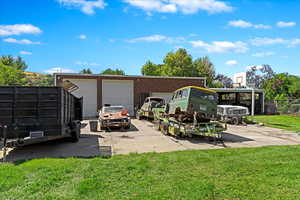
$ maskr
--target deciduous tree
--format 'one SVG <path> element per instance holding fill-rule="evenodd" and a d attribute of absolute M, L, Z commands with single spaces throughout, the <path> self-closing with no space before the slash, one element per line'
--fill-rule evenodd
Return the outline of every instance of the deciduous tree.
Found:
<path fill-rule="evenodd" d="M 100 74 L 107 75 L 125 75 L 125 72 L 124 71 L 120 69 L 116 69 L 114 70 L 110 68 L 107 69 L 100 73 Z"/>

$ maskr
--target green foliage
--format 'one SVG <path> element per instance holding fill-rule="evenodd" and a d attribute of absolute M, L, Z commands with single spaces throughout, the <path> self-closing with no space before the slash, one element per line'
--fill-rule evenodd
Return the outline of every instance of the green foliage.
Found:
<path fill-rule="evenodd" d="M 114 70 L 110 68 L 107 69 L 100 73 L 100 74 L 105 75 L 125 75 L 125 72 L 124 71 L 120 69 L 116 69 Z"/>
<path fill-rule="evenodd" d="M 196 74 L 194 75 L 201 77 L 206 77 L 207 79 L 207 84 L 210 88 L 211 87 L 215 78 L 215 71 L 213 63 L 211 62 L 207 56 L 204 57 L 196 59 L 193 63 Z"/>
<path fill-rule="evenodd" d="M 155 199 L 160 200 L 193 199 L 201 199 L 205 200 L 214 199 L 249 199 L 254 200 L 299 199 L 300 182 L 299 178 L 300 146 L 272 146 L 274 147 L 250 148 L 229 148 L 214 150 L 204 150 L 184 151 L 165 153 L 156 153 L 121 155 L 114 156 L 109 159 L 98 158 L 82 159 L 78 158 L 52 159 L 34 159 L 17 164 L 7 163 L 0 164 L 0 199 L 70 199 L 74 200 L 89 199 L 109 200 L 132 199 Z"/>
<path fill-rule="evenodd" d="M 213 84 L 215 77 L 215 71 L 213 63 L 206 57 L 199 58 L 193 61 L 192 57 L 184 48 L 180 48 L 175 52 L 169 52 L 163 60 L 163 64 L 159 65 L 155 64 L 148 60 L 142 67 L 141 71 L 143 75 L 160 76 L 168 76 L 189 77 L 207 77 L 207 84 L 210 88 Z"/>
<path fill-rule="evenodd" d="M 267 99 L 272 100 L 277 99 L 275 100 L 294 99 L 300 98 L 300 78 L 296 76 L 290 75 L 287 73 L 280 73 L 273 76 L 275 77 L 265 82 L 264 87 L 266 98 Z"/>
<path fill-rule="evenodd" d="M 25 71 L 27 68 L 28 67 L 26 63 L 25 64 L 25 60 L 24 62 L 21 57 L 13 58 L 15 57 L 9 56 L 1 56 L 0 58 L 0 62 L 7 66 L 9 66 L 13 67 L 18 70 L 23 71 Z"/>
<path fill-rule="evenodd" d="M 181 48 L 174 52 L 170 52 L 165 56 L 164 61 L 163 59 L 164 64 L 162 68 L 162 75 L 169 76 L 175 76 L 184 77 L 193 76 L 193 65 L 192 56 L 188 54 L 186 50 L 182 48 Z"/>
<path fill-rule="evenodd" d="M 142 67 L 141 71 L 142 75 L 155 76 L 161 76 L 162 74 L 162 65 L 157 65 L 151 62 L 152 61 L 147 61 Z"/>
<path fill-rule="evenodd" d="M 78 73 L 85 74 L 92 74 L 92 73 L 91 69 L 87 68 L 88 69 L 83 69 Z"/>
<path fill-rule="evenodd" d="M 54 78 L 52 75 L 38 74 L 40 73 L 25 72 L 28 66 L 27 65 L 22 59 L 21 57 L 13 58 L 15 57 L 9 56 L 3 56 L 1 57 L 0 58 L 0 85 L 5 85 L 12 86 L 10 85 L 25 86 L 53 86 L 54 84 Z"/>
<path fill-rule="evenodd" d="M 14 67 L 9 66 L 5 65 L 1 62 L 0 63 L 0 85 L 4 85 L 9 86 L 13 85 L 20 86 L 25 84 L 26 82 L 25 76 L 23 72 L 23 71 L 20 70 Z"/>

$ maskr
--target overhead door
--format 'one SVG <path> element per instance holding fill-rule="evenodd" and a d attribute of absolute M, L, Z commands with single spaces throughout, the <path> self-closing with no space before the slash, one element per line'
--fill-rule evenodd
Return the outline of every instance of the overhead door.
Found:
<path fill-rule="evenodd" d="M 169 103 L 173 95 L 173 93 L 166 93 L 156 92 L 152 92 L 151 96 L 156 97 L 160 97 L 165 99 L 166 103 Z"/>
<path fill-rule="evenodd" d="M 134 82 L 130 80 L 102 80 L 102 105 L 106 104 L 117 105 L 122 105 L 127 109 L 128 109 L 131 115 L 134 115 Z"/>
<path fill-rule="evenodd" d="M 83 97 L 83 117 L 86 118 L 96 117 L 97 115 L 97 80 L 93 79 L 67 79 L 71 82 L 78 86 L 78 89 L 71 93 L 78 97 Z"/>

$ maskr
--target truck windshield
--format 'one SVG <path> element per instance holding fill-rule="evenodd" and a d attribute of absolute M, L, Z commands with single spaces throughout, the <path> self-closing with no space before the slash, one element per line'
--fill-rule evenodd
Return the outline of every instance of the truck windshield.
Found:
<path fill-rule="evenodd" d="M 217 99 L 217 95 L 215 94 L 211 94 L 213 93 L 206 92 L 192 88 L 191 91 L 191 96 L 196 98 L 207 99 L 211 101 L 215 101 L 216 103 Z"/>
<path fill-rule="evenodd" d="M 104 113 L 113 113 L 122 112 L 120 111 L 124 110 L 124 108 L 120 106 L 121 107 L 108 107 L 104 108 Z"/>
<path fill-rule="evenodd" d="M 158 98 L 151 98 L 150 101 L 152 101 L 160 103 L 164 101 L 164 99 Z"/>

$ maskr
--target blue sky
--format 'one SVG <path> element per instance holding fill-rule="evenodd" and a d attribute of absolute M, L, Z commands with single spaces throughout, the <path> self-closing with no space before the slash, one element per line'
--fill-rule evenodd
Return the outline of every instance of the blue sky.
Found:
<path fill-rule="evenodd" d="M 276 0 L 272 1 L 256 0 L 227 1 L 217 0 L 77 0 L 0 0 L 0 55 L 22 56 L 29 65 L 29 71 L 40 72 L 52 72 L 59 68 L 64 72 L 77 72 L 83 68 L 90 67 L 94 73 L 98 73 L 107 68 L 121 68 L 129 75 L 140 74 L 140 68 L 148 59 L 159 64 L 167 52 L 175 50 L 180 47 L 186 48 L 193 57 L 209 56 L 215 66 L 217 72 L 232 76 L 233 73 L 243 71 L 250 65 L 270 64 L 276 72 L 287 72 L 300 75 L 300 66 L 299 62 L 300 50 L 300 2 L 296 0 Z"/>

